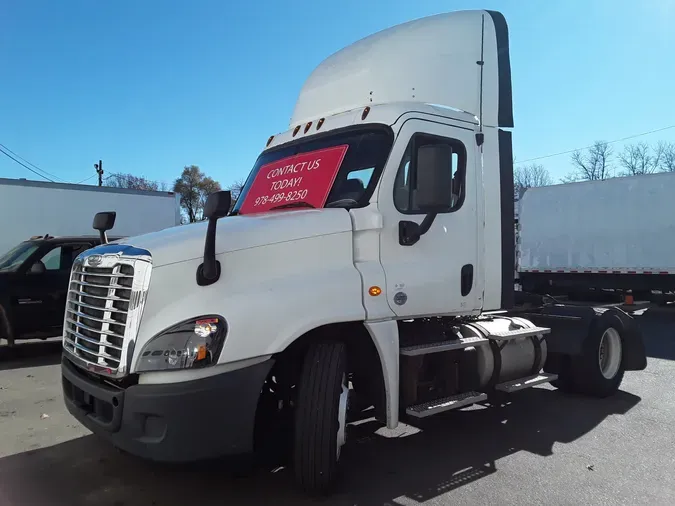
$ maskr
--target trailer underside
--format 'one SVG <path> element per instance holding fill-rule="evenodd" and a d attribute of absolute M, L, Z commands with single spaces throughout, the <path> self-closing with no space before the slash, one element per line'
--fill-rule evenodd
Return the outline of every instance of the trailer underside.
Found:
<path fill-rule="evenodd" d="M 572 299 L 598 300 L 606 298 L 603 292 L 611 291 L 620 294 L 629 292 L 642 300 L 648 300 L 656 302 L 665 302 L 673 299 L 673 293 L 675 293 L 675 274 L 663 273 L 567 273 L 545 272 L 520 272 L 519 281 L 524 291 L 541 295 L 547 295 L 568 296 Z"/>

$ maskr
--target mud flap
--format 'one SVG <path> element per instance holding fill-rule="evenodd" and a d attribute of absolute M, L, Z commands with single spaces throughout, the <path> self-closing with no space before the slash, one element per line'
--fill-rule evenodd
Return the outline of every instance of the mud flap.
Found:
<path fill-rule="evenodd" d="M 603 312 L 599 317 L 601 319 L 610 319 L 613 325 L 621 334 L 623 347 L 622 364 L 624 370 L 631 371 L 644 370 L 647 366 L 646 352 L 641 329 L 634 318 L 619 308 L 612 307 Z"/>
<path fill-rule="evenodd" d="M 584 341 L 601 321 L 611 320 L 612 324 L 621 334 L 623 347 L 622 365 L 624 370 L 644 370 L 647 365 L 646 353 L 641 330 L 633 317 L 616 307 L 600 307 L 565 305 L 544 306 L 539 312 L 523 315 L 538 326 L 551 328 L 551 333 L 547 337 L 548 353 L 553 354 L 552 359 L 557 355 L 581 355 Z"/>

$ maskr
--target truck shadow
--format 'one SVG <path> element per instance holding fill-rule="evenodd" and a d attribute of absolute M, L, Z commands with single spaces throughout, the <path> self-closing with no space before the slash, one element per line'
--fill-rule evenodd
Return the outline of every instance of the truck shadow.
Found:
<path fill-rule="evenodd" d="M 0 371 L 59 364 L 60 363 L 62 346 L 61 342 L 58 338 L 57 340 L 41 341 L 18 342 L 16 346 L 12 348 L 5 346 L 0 346 Z"/>
<path fill-rule="evenodd" d="M 626 392 L 601 400 L 566 395 L 556 391 L 535 388 L 512 397 L 512 402 L 498 406 L 461 411 L 430 419 L 414 428 L 406 426 L 401 430 L 382 435 L 372 422 L 367 421 L 351 428 L 349 436 L 352 441 L 345 449 L 344 477 L 334 496 L 318 502 L 327 505 L 393 505 L 402 496 L 421 503 L 499 471 L 496 461 L 523 450 L 542 456 L 552 455 L 554 444 L 571 442 L 590 432 L 609 416 L 625 414 L 640 402 L 640 398 Z M 204 506 L 230 504 L 239 506 L 264 504 L 287 505 L 317 504 L 294 490 L 292 471 L 285 469 L 274 472 L 259 470 L 244 478 L 235 478 L 221 466 L 194 466 L 168 467 L 141 461 L 119 453 L 92 435 L 69 442 L 0 459 L 0 504 L 8 506 L 25 505 L 87 505 L 92 503 L 115 506 L 200 504 Z M 208 443 L 208 426 L 195 436 L 195 445 Z"/>

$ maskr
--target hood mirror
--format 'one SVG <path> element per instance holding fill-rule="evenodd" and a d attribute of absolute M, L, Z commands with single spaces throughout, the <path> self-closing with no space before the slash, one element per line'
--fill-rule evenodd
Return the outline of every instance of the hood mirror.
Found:
<path fill-rule="evenodd" d="M 217 220 L 226 216 L 229 212 L 231 205 L 231 191 L 219 191 L 209 195 L 205 204 L 203 212 L 204 217 L 208 220 L 208 224 L 205 241 L 203 263 L 198 266 L 197 273 L 197 283 L 201 286 L 206 286 L 214 283 L 219 279 L 221 272 L 220 264 L 216 259 L 215 247 L 217 227 Z"/>
<path fill-rule="evenodd" d="M 99 231 L 100 235 L 100 239 L 102 244 L 107 244 L 108 242 L 106 232 L 114 227 L 115 222 L 116 218 L 116 211 L 111 211 L 109 212 L 100 212 L 95 215 L 93 222 L 93 228 Z"/>

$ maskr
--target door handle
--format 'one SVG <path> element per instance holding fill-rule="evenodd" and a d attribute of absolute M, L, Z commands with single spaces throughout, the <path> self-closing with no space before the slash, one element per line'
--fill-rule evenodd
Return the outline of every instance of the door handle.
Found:
<path fill-rule="evenodd" d="M 34 300 L 29 298 L 26 298 L 22 299 L 18 299 L 18 303 L 19 305 L 36 304 L 41 304 L 42 302 L 42 300 Z"/>
<path fill-rule="evenodd" d="M 461 272 L 461 295 L 464 297 L 468 295 L 471 291 L 473 283 L 473 264 L 467 264 L 462 267 Z"/>

